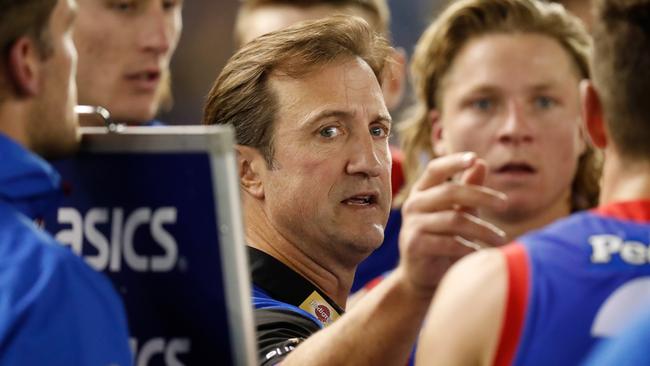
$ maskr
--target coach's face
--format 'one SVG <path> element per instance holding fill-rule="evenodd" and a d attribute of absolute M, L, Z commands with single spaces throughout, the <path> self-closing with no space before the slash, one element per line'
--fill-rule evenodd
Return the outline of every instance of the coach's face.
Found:
<path fill-rule="evenodd" d="M 318 243 L 318 248 L 340 256 L 343 261 L 367 255 L 381 244 L 390 205 L 390 155 L 388 147 L 388 137 L 391 126 L 390 117 L 383 100 L 381 89 L 369 65 L 358 58 L 347 58 L 318 68 L 300 79 L 274 74 L 270 79 L 270 84 L 278 99 L 279 107 L 273 131 L 274 165 L 262 172 L 266 214 L 274 228 L 285 238 L 312 248 Z"/>

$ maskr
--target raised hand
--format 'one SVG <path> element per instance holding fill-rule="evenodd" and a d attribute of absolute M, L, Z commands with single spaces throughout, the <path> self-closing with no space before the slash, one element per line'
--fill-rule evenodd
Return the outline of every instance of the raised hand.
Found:
<path fill-rule="evenodd" d="M 478 217 L 476 212 L 480 208 L 498 209 L 506 205 L 506 194 L 482 186 L 486 171 L 486 164 L 472 153 L 458 153 L 445 156 L 432 160 L 414 186 L 402 209 L 403 220 L 400 236 L 400 264 L 398 268 L 416 290 L 426 296 L 431 296 L 443 275 L 455 261 L 479 247 L 505 244 L 505 233 L 500 229 Z"/>

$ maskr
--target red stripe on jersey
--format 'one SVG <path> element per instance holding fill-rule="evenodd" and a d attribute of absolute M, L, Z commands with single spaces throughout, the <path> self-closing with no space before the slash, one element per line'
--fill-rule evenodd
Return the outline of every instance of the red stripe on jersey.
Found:
<path fill-rule="evenodd" d="M 523 327 L 526 313 L 526 309 L 529 291 L 529 273 L 527 255 L 524 246 L 518 243 L 515 243 L 501 248 L 506 260 L 508 279 L 508 287 L 505 310 L 499 343 L 493 364 L 499 366 L 511 365 L 514 359 Z"/>
<path fill-rule="evenodd" d="M 650 222 L 650 200 L 638 200 L 636 201 L 626 201 L 616 202 L 595 208 L 592 212 L 602 216 L 642 223 Z"/>

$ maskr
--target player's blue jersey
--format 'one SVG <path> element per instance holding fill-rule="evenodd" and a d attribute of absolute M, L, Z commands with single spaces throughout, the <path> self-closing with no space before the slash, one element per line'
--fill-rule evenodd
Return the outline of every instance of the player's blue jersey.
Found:
<path fill-rule="evenodd" d="M 509 279 L 505 316 L 495 360 L 496 365 L 578 365 L 599 340 L 614 335 L 645 309 L 650 308 L 650 201 L 635 201 L 611 204 L 592 211 L 577 214 L 521 238 L 515 243 L 504 247 Z"/>

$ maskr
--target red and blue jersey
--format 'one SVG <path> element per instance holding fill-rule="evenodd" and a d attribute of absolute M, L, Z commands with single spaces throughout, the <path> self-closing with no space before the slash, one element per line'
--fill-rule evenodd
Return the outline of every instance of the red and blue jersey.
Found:
<path fill-rule="evenodd" d="M 514 243 L 503 248 L 508 270 L 508 292 L 500 340 L 494 363 L 498 365 L 578 365 L 598 341 L 616 334 L 632 320 L 650 306 L 650 200 L 616 203 L 573 215 L 546 228 L 524 236 Z"/>

